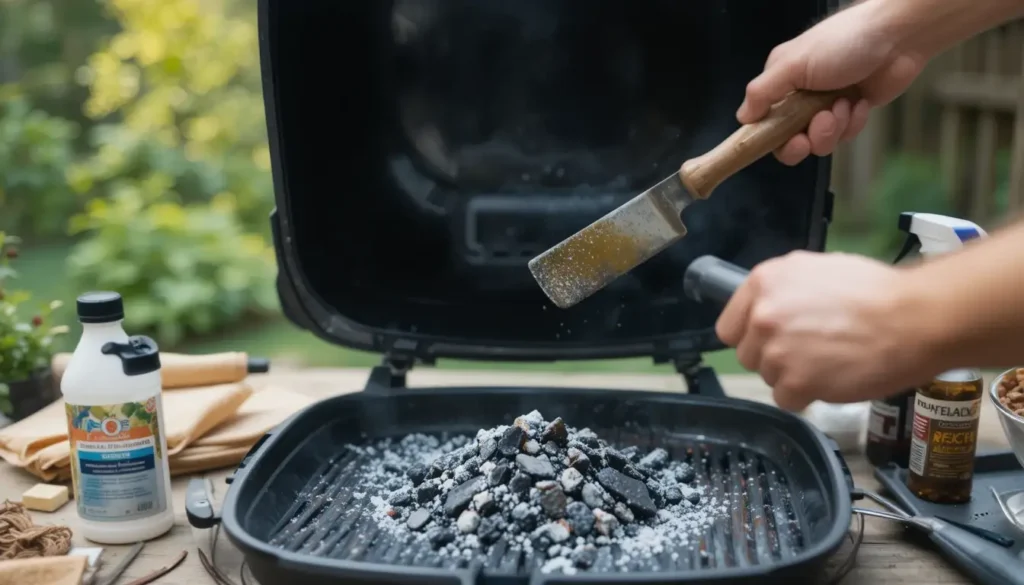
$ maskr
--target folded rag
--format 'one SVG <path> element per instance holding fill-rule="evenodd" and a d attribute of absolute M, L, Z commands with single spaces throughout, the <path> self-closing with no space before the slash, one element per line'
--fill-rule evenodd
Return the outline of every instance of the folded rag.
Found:
<path fill-rule="evenodd" d="M 62 556 L 60 557 L 50 557 L 10 560 L 0 563 L 0 585 L 16 585 L 35 584 L 58 585 L 80 585 L 86 570 L 87 560 L 84 556 Z"/>
<path fill-rule="evenodd" d="M 172 471 L 176 459 L 184 455 L 191 445 L 219 425 L 232 419 L 243 405 L 253 394 L 251 387 L 244 382 L 203 387 L 171 390 L 163 392 L 164 422 Z M 63 400 L 58 400 L 33 415 L 0 430 L 0 457 L 15 466 L 23 468 L 44 480 L 67 479 L 70 475 L 69 467 L 70 450 L 67 438 L 67 423 Z M 280 410 L 279 421 L 289 414 L 285 408 L 286 404 L 279 404 Z M 194 454 L 185 460 L 195 465 Z"/>

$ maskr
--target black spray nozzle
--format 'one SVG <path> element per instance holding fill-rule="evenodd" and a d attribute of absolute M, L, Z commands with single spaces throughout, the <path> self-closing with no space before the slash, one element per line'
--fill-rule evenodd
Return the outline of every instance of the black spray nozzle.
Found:
<path fill-rule="evenodd" d="M 123 372 L 127 376 L 134 376 L 146 374 L 159 370 L 161 365 L 158 346 L 154 340 L 145 336 L 139 335 L 130 337 L 127 343 L 107 342 L 101 348 L 101 353 L 108 355 L 114 355 L 121 359 Z"/>
<path fill-rule="evenodd" d="M 265 373 L 269 372 L 270 366 L 270 360 L 267 358 L 249 357 L 247 361 L 247 373 Z"/>
<path fill-rule="evenodd" d="M 749 274 L 748 270 L 710 255 L 706 255 L 697 258 L 688 267 L 684 275 L 683 292 L 688 298 L 700 302 L 710 300 L 725 305 Z"/>

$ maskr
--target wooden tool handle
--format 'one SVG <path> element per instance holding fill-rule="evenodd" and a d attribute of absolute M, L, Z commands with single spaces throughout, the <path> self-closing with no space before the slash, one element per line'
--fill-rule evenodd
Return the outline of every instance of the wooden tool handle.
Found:
<path fill-rule="evenodd" d="M 831 108 L 837 98 L 844 97 L 854 102 L 859 94 L 855 86 L 846 89 L 824 92 L 797 90 L 772 106 L 768 114 L 757 122 L 743 126 L 706 154 L 686 161 L 680 169 L 681 180 L 688 188 L 693 196 L 704 199 L 722 182 L 754 162 L 782 146 L 791 138 L 807 128 L 812 118 L 820 111 Z"/>
<path fill-rule="evenodd" d="M 225 352 L 212 354 L 196 355 L 162 352 L 160 356 L 162 385 L 166 389 L 200 386 L 236 382 L 245 379 L 250 371 L 253 362 L 245 352 Z M 61 353 L 54 356 L 51 367 L 55 379 L 59 381 L 64 372 L 71 357 L 71 353 Z M 254 371 L 264 369 L 257 367 Z"/>

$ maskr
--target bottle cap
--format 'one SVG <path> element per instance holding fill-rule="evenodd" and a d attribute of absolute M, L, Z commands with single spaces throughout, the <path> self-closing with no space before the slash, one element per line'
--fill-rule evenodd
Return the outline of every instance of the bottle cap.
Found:
<path fill-rule="evenodd" d="M 81 323 L 95 324 L 100 323 L 109 323 L 123 320 L 124 316 L 123 301 L 119 293 L 108 291 L 86 292 L 77 298 L 77 312 L 78 318 Z"/>

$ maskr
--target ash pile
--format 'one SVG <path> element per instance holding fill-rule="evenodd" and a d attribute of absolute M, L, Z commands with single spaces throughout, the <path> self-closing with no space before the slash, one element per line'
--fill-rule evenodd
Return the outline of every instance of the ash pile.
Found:
<path fill-rule="evenodd" d="M 505 537 L 509 545 L 547 560 L 541 570 L 571 573 L 593 566 L 602 548 L 617 544 L 622 553 L 617 562 L 622 567 L 637 555 L 649 556 L 676 549 L 695 539 L 725 511 L 724 503 L 706 495 L 706 488 L 697 484 L 695 471 L 687 462 L 670 460 L 669 453 L 660 447 L 644 454 L 634 447 L 619 450 L 612 447 L 587 428 L 577 430 L 558 418 L 549 422 L 537 411 L 516 418 L 512 425 L 479 431 L 475 438 L 459 437 L 444 442 L 426 435 L 410 435 L 398 441 L 382 440 L 370 454 L 376 462 L 364 480 L 387 489 L 371 499 L 381 528 L 427 540 L 441 554 L 474 557 Z"/>

